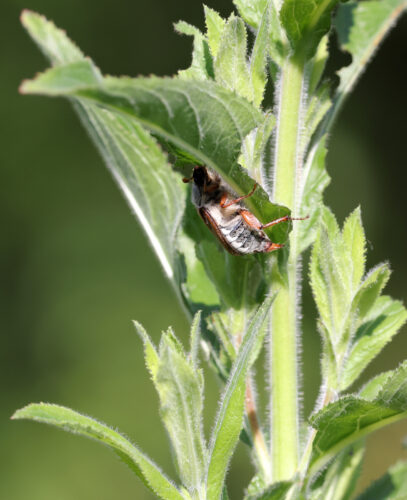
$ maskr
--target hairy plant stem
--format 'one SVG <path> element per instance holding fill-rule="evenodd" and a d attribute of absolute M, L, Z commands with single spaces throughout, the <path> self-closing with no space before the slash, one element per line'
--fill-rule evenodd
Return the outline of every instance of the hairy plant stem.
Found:
<path fill-rule="evenodd" d="M 270 362 L 271 390 L 271 433 L 273 472 L 273 482 L 291 478 L 297 470 L 299 446 L 297 350 L 297 337 L 299 281 L 299 262 L 297 256 L 297 244 L 298 232 L 295 224 L 290 237 L 289 253 L 284 283 L 278 283 L 278 293 L 272 307 L 271 316 Z M 282 68 L 276 92 L 277 120 L 275 143 L 273 201 L 288 206 L 296 216 L 299 202 L 297 194 L 300 188 L 302 164 L 302 156 L 300 150 L 300 141 L 303 124 L 303 105 L 306 93 L 305 76 L 305 59 L 297 55 L 288 57 Z"/>

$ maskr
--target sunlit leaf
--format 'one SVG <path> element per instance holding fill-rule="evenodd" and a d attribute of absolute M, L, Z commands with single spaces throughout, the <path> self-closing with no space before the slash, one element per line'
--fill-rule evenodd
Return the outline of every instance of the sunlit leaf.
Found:
<path fill-rule="evenodd" d="M 407 361 L 389 375 L 375 398 L 371 400 L 363 399 L 356 396 L 345 396 L 325 407 L 310 419 L 310 423 L 317 431 L 313 446 L 313 454 L 311 462 L 311 472 L 314 473 L 322 468 L 338 453 L 361 438 L 387 425 L 407 417 Z"/>
<path fill-rule="evenodd" d="M 231 458 L 234 449 L 238 441 L 243 422 L 246 379 L 251 366 L 255 360 L 255 356 L 259 351 L 259 347 L 262 343 L 265 331 L 262 327 L 271 305 L 273 298 L 268 298 L 258 310 L 251 323 L 244 337 L 223 394 L 220 406 L 212 433 L 209 456 L 209 464 L 206 481 L 208 498 L 219 498 L 221 494 L 228 464 Z"/>
<path fill-rule="evenodd" d="M 222 34 L 214 64 L 215 74 L 216 81 L 223 87 L 228 89 L 247 99 L 248 101 L 253 102 L 254 98 L 253 87 L 251 81 L 251 77 L 246 59 L 247 49 L 247 36 L 245 24 L 240 18 L 232 15 L 228 20 Z"/>
<path fill-rule="evenodd" d="M 208 41 L 206 39 L 199 29 L 183 21 L 180 21 L 174 25 L 174 27 L 178 33 L 193 36 L 193 45 L 192 60 L 190 68 L 178 72 L 178 76 L 183 79 L 206 80 L 214 77 L 213 68 L 213 61 L 209 49 Z"/>
<path fill-rule="evenodd" d="M 263 14 L 268 2 L 267 0 L 233 0 L 234 3 L 243 19 L 251 26 L 257 30 L 262 20 Z"/>
<path fill-rule="evenodd" d="M 185 498 L 176 487 L 149 458 L 120 434 L 107 426 L 91 418 L 78 413 L 68 408 L 51 404 L 40 403 L 30 405 L 15 412 L 12 419 L 27 419 L 55 426 L 69 432 L 93 439 L 109 447 L 130 467 L 149 489 L 159 497 L 165 499 L 183 500 Z"/>
<path fill-rule="evenodd" d="M 322 37 L 329 31 L 331 24 L 331 12 L 338 2 L 338 0 L 284 0 L 281 8 L 280 15 L 281 21 L 286 31 L 289 40 L 294 51 L 303 53 L 305 57 L 309 58 L 313 56 Z"/>
<path fill-rule="evenodd" d="M 160 399 L 161 416 L 170 438 L 182 484 L 187 488 L 190 493 L 202 491 L 206 467 L 206 447 L 203 434 L 202 423 L 203 399 L 203 375 L 201 371 L 196 365 L 196 360 L 189 359 L 173 332 L 170 330 L 165 333 L 161 339 L 159 350 L 159 360 L 157 374 L 154 380 Z"/>
<path fill-rule="evenodd" d="M 216 58 L 218 51 L 221 39 L 222 33 L 226 24 L 224 19 L 214 10 L 204 5 L 205 19 L 207 31 L 207 38 L 211 53 L 213 58 Z"/>
<path fill-rule="evenodd" d="M 319 143 L 315 145 L 309 153 L 304 167 L 303 180 L 303 185 L 300 197 L 300 203 L 301 215 L 305 216 L 309 216 L 309 218 L 299 223 L 298 228 L 299 235 L 298 239 L 299 243 L 298 253 L 303 252 L 314 242 L 318 226 L 318 222 L 322 206 L 323 191 L 330 182 L 330 178 L 325 169 L 326 149 L 326 136 L 324 136 Z"/>

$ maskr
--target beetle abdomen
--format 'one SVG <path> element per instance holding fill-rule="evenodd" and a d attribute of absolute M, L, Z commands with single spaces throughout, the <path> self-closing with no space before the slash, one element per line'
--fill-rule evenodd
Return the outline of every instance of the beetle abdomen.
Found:
<path fill-rule="evenodd" d="M 239 214 L 226 224 L 220 224 L 220 230 L 228 244 L 236 253 L 241 254 L 262 253 L 267 252 L 270 247 L 271 243 L 269 239 L 263 231 L 250 228 Z"/>

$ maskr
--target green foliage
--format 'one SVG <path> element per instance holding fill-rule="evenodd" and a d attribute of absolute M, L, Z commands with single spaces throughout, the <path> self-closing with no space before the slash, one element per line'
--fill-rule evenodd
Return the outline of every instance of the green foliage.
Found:
<path fill-rule="evenodd" d="M 377 394 L 371 400 L 351 395 L 343 397 L 325 407 L 310 419 L 311 424 L 317 431 L 313 446 L 313 453 L 311 461 L 311 470 L 314 472 L 330 461 L 335 455 L 346 447 L 372 432 L 391 423 L 407 417 L 407 362 L 404 362 L 400 367 L 387 375 L 382 386 L 377 390 Z"/>
<path fill-rule="evenodd" d="M 174 29 L 193 38 L 192 64 L 172 78 L 135 78 L 106 76 L 53 24 L 37 14 L 25 10 L 21 21 L 53 66 L 20 86 L 23 93 L 68 97 L 138 219 L 188 315 L 196 313 L 191 326 L 189 353 L 169 327 L 156 348 L 141 324 L 134 323 L 144 345 L 145 363 L 159 397 L 161 418 L 166 429 L 181 486 L 175 486 L 154 463 L 118 433 L 92 419 L 59 406 L 40 404 L 18 410 L 13 418 L 25 418 L 47 423 L 97 440 L 111 447 L 158 497 L 166 499 L 212 500 L 229 498 L 224 479 L 239 437 L 249 447 L 256 471 L 244 497 L 248 500 L 350 500 L 361 470 L 367 434 L 407 416 L 407 361 L 395 370 L 376 376 L 356 394 L 344 394 L 406 321 L 407 313 L 402 303 L 381 294 L 390 276 L 389 264 L 382 264 L 365 273 L 366 240 L 359 208 L 346 219 L 342 232 L 332 212 L 323 205 L 323 192 L 330 180 L 326 169 L 327 137 L 335 115 L 377 46 L 406 5 L 405 0 L 386 0 L 341 4 L 336 0 L 234 0 L 238 12 L 225 19 L 205 5 L 205 32 L 181 20 Z M 257 182 L 257 189 L 243 204 L 264 224 L 289 214 L 291 208 L 308 219 L 292 223 L 286 222 L 264 230 L 273 242 L 287 245 L 276 254 L 236 256 L 227 253 L 200 219 L 191 201 L 191 188 L 181 182 L 183 176 L 190 178 L 193 165 L 204 165 L 219 174 L 233 197 L 247 195 Z M 309 421 L 307 445 L 300 450 L 296 356 L 298 335 L 299 257 L 311 244 L 310 283 L 319 315 L 318 326 L 323 342 L 321 399 Z M 201 344 L 223 387 L 209 444 L 203 434 L 204 380 L 198 357 Z M 271 420 L 266 426 L 257 407 L 255 382 L 249 375 L 267 335 L 271 348 L 265 376 L 269 382 Z M 329 56 L 328 35 L 333 21 L 341 48 L 352 53 L 352 63 L 339 71 L 340 83 L 336 90 L 324 73 Z M 359 498 L 397 498 L 405 487 L 405 464 L 398 464 Z M 261 106 L 269 85 L 275 86 L 274 114 Z"/>
<path fill-rule="evenodd" d="M 160 470 L 151 460 L 119 433 L 111 429 L 107 426 L 89 417 L 80 414 L 68 408 L 50 404 L 41 403 L 37 404 L 31 404 L 26 407 L 16 411 L 12 419 L 27 419 L 55 426 L 69 432 L 93 439 L 111 448 L 130 468 L 143 482 L 148 488 L 160 498 L 167 499 L 182 500 L 184 497 L 176 487 Z"/>
<path fill-rule="evenodd" d="M 338 0 L 303 0 L 299 1 L 293 0 L 284 0 L 281 8 L 280 15 L 281 21 L 284 27 L 293 50 L 302 54 L 308 58 L 313 56 L 322 37 L 329 31 L 331 22 L 331 12 L 338 2 Z"/>
<path fill-rule="evenodd" d="M 401 303 L 380 295 L 389 278 L 390 272 L 387 264 L 382 264 L 373 269 L 363 277 L 365 272 L 365 248 L 366 242 L 360 216 L 360 210 L 356 209 L 347 219 L 341 233 L 332 212 L 324 208 L 320 230 L 312 252 L 310 267 L 310 282 L 320 317 L 319 327 L 324 343 L 323 364 L 323 374 L 330 389 L 342 391 L 352 384 L 371 360 L 376 356 L 407 319 L 407 312 Z"/>

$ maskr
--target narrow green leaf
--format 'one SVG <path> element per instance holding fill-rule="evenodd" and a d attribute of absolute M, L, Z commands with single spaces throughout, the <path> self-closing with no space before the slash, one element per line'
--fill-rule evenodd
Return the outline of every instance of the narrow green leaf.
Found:
<path fill-rule="evenodd" d="M 307 59 L 313 56 L 322 37 L 329 31 L 331 23 L 331 12 L 338 2 L 338 0 L 284 0 L 280 12 L 280 18 L 292 47 L 295 52 L 301 52 Z"/>
<path fill-rule="evenodd" d="M 269 25 L 268 12 L 269 10 L 266 5 L 257 33 L 250 59 L 250 66 L 249 68 L 253 92 L 253 101 L 255 106 L 260 107 L 267 82 L 267 72 L 266 68 L 268 55 L 269 31 Z"/>
<path fill-rule="evenodd" d="M 26 419 L 48 424 L 61 428 L 66 431 L 96 440 L 112 449 L 130 467 L 149 489 L 159 497 L 166 500 L 183 500 L 183 496 L 176 487 L 160 470 L 151 460 L 119 433 L 92 418 L 80 414 L 68 408 L 51 404 L 41 403 L 37 404 L 31 404 L 15 412 L 12 419 Z"/>
<path fill-rule="evenodd" d="M 404 362 L 400 367 L 389 374 L 378 394 L 373 400 L 362 399 L 355 396 L 346 396 L 326 406 L 310 419 L 310 423 L 317 431 L 313 446 L 313 453 L 311 461 L 311 475 L 322 468 L 338 453 L 346 447 L 372 432 L 392 423 L 407 417 L 407 362 Z"/>
<path fill-rule="evenodd" d="M 199 344 L 201 340 L 201 311 L 198 311 L 195 315 L 191 325 L 190 342 L 190 356 L 192 364 L 197 369 L 198 362 Z"/>
<path fill-rule="evenodd" d="M 273 484 L 266 488 L 256 494 L 247 494 L 244 498 L 244 500 L 284 500 L 286 497 L 286 495 L 292 486 L 294 484 L 290 481 L 282 481 Z"/>
<path fill-rule="evenodd" d="M 181 345 L 171 330 L 161 338 L 159 353 L 159 362 L 155 384 L 160 398 L 161 416 L 168 432 L 175 455 L 178 470 L 183 484 L 191 494 L 201 492 L 203 485 L 206 467 L 206 448 L 203 435 L 202 422 L 203 400 L 203 374 L 192 361 L 188 360 Z"/>
<path fill-rule="evenodd" d="M 21 17 L 21 22 L 32 38 L 52 64 L 63 64 L 83 60 L 85 57 L 78 47 L 69 39 L 63 31 L 59 29 L 50 21 L 43 16 L 28 10 L 24 10 Z"/>
<path fill-rule="evenodd" d="M 264 11 L 268 2 L 267 0 L 233 0 L 234 3 L 239 11 L 240 14 L 247 24 L 248 24 L 257 30 L 261 22 Z"/>
<path fill-rule="evenodd" d="M 178 33 L 193 36 L 193 45 L 192 60 L 190 68 L 178 72 L 178 76 L 182 79 L 202 80 L 206 80 L 214 77 L 213 68 L 213 61 L 209 49 L 208 41 L 206 39 L 199 29 L 183 21 L 180 21 L 173 26 Z"/>
<path fill-rule="evenodd" d="M 232 14 L 228 20 L 222 34 L 214 65 L 216 81 L 225 88 L 245 98 L 250 102 L 254 102 L 254 94 L 253 87 L 251 83 L 251 77 L 246 59 L 247 51 L 247 36 L 245 24 L 240 18 L 236 17 Z"/>
<path fill-rule="evenodd" d="M 374 400 L 382 389 L 387 380 L 392 376 L 393 371 L 389 370 L 391 371 L 384 372 L 376 376 L 370 380 L 363 386 L 359 392 L 359 394 L 363 399 L 370 400 Z"/>
<path fill-rule="evenodd" d="M 390 270 L 387 264 L 381 264 L 370 270 L 366 276 L 360 284 L 359 288 L 352 302 L 352 308 L 358 315 L 362 321 L 369 313 L 386 284 L 390 276 Z"/>
<path fill-rule="evenodd" d="M 352 53 L 352 63 L 339 71 L 340 81 L 330 120 L 330 124 L 351 90 L 366 67 L 370 59 L 386 35 L 394 25 L 397 19 L 407 7 L 406 0 L 375 0 L 367 2 L 350 2 L 340 5 L 333 22 L 338 34 L 339 43 L 342 49 Z"/>
<path fill-rule="evenodd" d="M 300 195 L 300 203 L 301 211 L 304 216 L 308 215 L 309 219 L 302 221 L 298 226 L 299 235 L 298 239 L 299 243 L 298 254 L 306 250 L 315 241 L 318 226 L 318 222 L 322 206 L 323 193 L 326 187 L 330 183 L 330 178 L 325 168 L 325 162 L 327 150 L 326 145 L 327 136 L 323 136 L 318 144 L 317 143 L 309 153 L 304 167 L 302 191 Z"/>
<path fill-rule="evenodd" d="M 361 219 L 360 208 L 357 208 L 345 221 L 343 229 L 343 237 L 345 248 L 349 256 L 349 265 L 348 272 L 349 272 L 353 290 L 356 290 L 360 283 L 365 271 L 365 263 L 366 241 Z"/>
<path fill-rule="evenodd" d="M 308 88 L 309 95 L 313 95 L 318 85 L 319 84 L 327 62 L 329 54 L 328 47 L 328 35 L 324 35 L 318 45 L 315 55 L 310 62 L 310 72 Z"/>
<path fill-rule="evenodd" d="M 351 299 L 351 292 L 347 286 L 348 278 L 343 260 L 343 242 L 335 221 L 331 212 L 325 208 L 322 215 L 321 227 L 312 252 L 310 267 L 311 286 L 321 319 L 327 330 L 334 346 L 341 337 Z"/>
<path fill-rule="evenodd" d="M 144 354 L 146 366 L 150 374 L 153 381 L 155 382 L 156 380 L 160 360 L 158 354 L 154 345 L 151 341 L 146 331 L 140 323 L 133 321 L 134 325 L 143 343 L 144 349 Z"/>
<path fill-rule="evenodd" d="M 254 354 L 258 354 L 260 345 L 262 344 L 265 331 L 262 327 L 271 305 L 273 298 L 268 298 L 259 308 L 250 324 L 244 337 L 227 384 L 224 391 L 221 404 L 212 433 L 206 482 L 208 497 L 214 500 L 220 498 L 228 465 L 235 447 L 238 441 L 243 421 L 246 378 L 251 366 L 255 362 Z"/>
<path fill-rule="evenodd" d="M 222 33 L 224 29 L 226 23 L 224 19 L 214 10 L 204 5 L 205 19 L 207 31 L 207 35 L 209 47 L 213 58 L 215 59 L 217 55 L 221 39 Z"/>
<path fill-rule="evenodd" d="M 361 473 L 365 449 L 365 440 L 362 440 L 344 449 L 334 460 L 328 467 L 325 473 L 323 473 L 321 484 L 318 484 L 318 488 L 314 488 L 310 496 L 310 500 L 325 500 L 329 498 L 331 500 L 350 500 L 353 496 L 357 481 Z M 318 477 L 316 483 L 321 482 Z"/>
<path fill-rule="evenodd" d="M 263 161 L 263 156 L 276 122 L 274 115 L 267 113 L 263 122 L 246 136 L 242 142 L 241 153 L 238 160 L 240 165 L 247 169 L 250 175 L 261 185 L 267 187 L 269 181 L 264 170 Z"/>
<path fill-rule="evenodd" d="M 357 500 L 402 500 L 405 498 L 407 490 L 407 462 L 403 462 L 401 461 L 391 467 L 386 474 L 376 481 L 357 497 Z"/>

